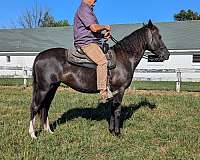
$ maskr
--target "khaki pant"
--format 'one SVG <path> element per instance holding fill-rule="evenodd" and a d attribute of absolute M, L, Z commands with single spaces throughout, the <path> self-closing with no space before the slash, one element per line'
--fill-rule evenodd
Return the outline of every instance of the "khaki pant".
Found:
<path fill-rule="evenodd" d="M 107 84 L 107 60 L 105 55 L 102 50 L 98 45 L 94 43 L 90 43 L 90 44 L 82 46 L 81 47 L 81 48 L 88 57 L 97 64 L 97 89 L 100 90 L 106 90 Z"/>

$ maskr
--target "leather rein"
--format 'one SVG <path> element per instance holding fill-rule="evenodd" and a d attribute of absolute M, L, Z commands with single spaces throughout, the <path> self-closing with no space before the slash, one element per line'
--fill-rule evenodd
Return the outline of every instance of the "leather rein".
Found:
<path fill-rule="evenodd" d="M 111 35 L 110 34 L 110 38 L 115 44 L 119 44 L 119 41 L 116 39 Z M 148 59 L 148 56 L 147 55 L 143 55 L 143 57 L 141 58 Z M 121 46 L 121 45 L 120 44 L 120 46 Z"/>

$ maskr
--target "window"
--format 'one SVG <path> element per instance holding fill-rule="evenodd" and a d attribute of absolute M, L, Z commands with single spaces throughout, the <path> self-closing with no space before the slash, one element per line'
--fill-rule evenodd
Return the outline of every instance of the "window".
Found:
<path fill-rule="evenodd" d="M 200 54 L 193 54 L 193 58 L 192 62 L 195 63 L 200 63 Z"/>
<path fill-rule="evenodd" d="M 10 56 L 6 56 L 6 62 L 9 62 L 7 63 L 11 62 L 11 57 Z"/>
<path fill-rule="evenodd" d="M 148 62 L 162 62 L 164 61 L 159 58 L 157 57 L 159 56 L 153 55 L 148 55 Z"/>

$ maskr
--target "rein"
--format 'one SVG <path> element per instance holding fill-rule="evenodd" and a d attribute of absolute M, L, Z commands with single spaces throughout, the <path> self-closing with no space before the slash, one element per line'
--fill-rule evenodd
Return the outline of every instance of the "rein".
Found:
<path fill-rule="evenodd" d="M 115 39 L 111 34 L 110 36 L 111 40 L 116 44 L 118 44 L 123 48 L 117 39 Z M 143 57 L 141 58 L 148 59 L 148 56 L 147 55 L 143 55 Z"/>
<path fill-rule="evenodd" d="M 119 43 L 119 41 L 115 39 L 111 34 L 110 36 L 111 40 L 115 43 L 117 43 L 115 44 Z"/>

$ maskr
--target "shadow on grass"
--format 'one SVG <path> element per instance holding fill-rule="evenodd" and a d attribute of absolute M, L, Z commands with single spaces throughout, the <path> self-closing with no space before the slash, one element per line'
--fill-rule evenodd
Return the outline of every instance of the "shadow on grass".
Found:
<path fill-rule="evenodd" d="M 59 118 L 50 125 L 51 129 L 54 131 L 58 126 L 63 124 L 66 123 L 66 122 L 74 119 L 80 117 L 84 118 L 88 120 L 94 120 L 98 121 L 105 120 L 109 123 L 111 114 L 111 108 L 109 104 L 107 105 L 103 104 L 99 104 L 98 103 L 97 108 L 75 108 L 68 111 L 61 115 L 61 117 Z M 155 103 L 150 102 L 145 98 L 144 98 L 137 104 L 131 104 L 128 106 L 122 106 L 121 119 L 121 128 L 123 128 L 123 123 L 132 116 L 134 112 L 135 112 L 142 107 L 147 107 L 151 109 L 153 109 L 156 107 Z"/>

